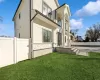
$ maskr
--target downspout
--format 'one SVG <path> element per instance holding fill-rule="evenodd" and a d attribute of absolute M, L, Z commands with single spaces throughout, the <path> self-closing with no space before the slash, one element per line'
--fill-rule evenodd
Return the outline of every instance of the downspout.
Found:
<path fill-rule="evenodd" d="M 30 6 L 30 10 L 29 8 L 30 12 L 29 10 L 30 14 L 30 59 L 32 59 L 32 41 L 31 28 L 31 0 L 30 0 L 29 4 Z"/>

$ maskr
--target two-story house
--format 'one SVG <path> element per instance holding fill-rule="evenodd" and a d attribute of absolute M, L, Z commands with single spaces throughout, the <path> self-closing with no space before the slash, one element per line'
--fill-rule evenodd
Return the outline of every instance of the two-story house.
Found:
<path fill-rule="evenodd" d="M 20 0 L 20 2 L 13 18 L 15 30 L 15 37 L 19 38 L 23 38 L 30 39 L 30 45 L 31 54 L 32 58 L 35 57 L 43 55 L 49 53 L 51 53 L 55 47 L 66 47 L 70 46 L 70 30 L 69 19 L 71 15 L 70 13 L 70 9 L 68 5 L 67 4 L 63 4 L 62 6 L 59 5 L 58 0 Z"/>

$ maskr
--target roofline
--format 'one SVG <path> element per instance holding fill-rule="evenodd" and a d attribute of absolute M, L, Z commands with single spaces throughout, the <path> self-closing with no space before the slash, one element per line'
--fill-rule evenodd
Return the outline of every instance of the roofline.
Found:
<path fill-rule="evenodd" d="M 16 10 L 12 20 L 14 21 L 14 19 L 19 8 L 22 2 L 22 0 L 20 0 L 20 1 Z"/>
<path fill-rule="evenodd" d="M 64 4 L 57 8 L 56 10 L 57 10 L 62 7 L 66 5 L 66 3 L 64 3 Z M 70 17 L 71 15 L 71 11 L 70 13 L 69 5 L 67 5 L 68 6 L 68 10 Z"/>
<path fill-rule="evenodd" d="M 57 10 L 67 4 L 65 2 L 64 4 L 60 6 L 55 10 Z"/>
<path fill-rule="evenodd" d="M 30 20 L 32 21 L 37 15 L 38 14 L 39 14 L 52 22 L 58 26 L 61 26 L 55 22 L 43 14 L 37 10 L 34 11 L 36 11 L 36 15 Z"/>
<path fill-rule="evenodd" d="M 22 0 L 20 0 L 20 1 L 16 10 L 13 17 L 12 21 L 14 21 L 14 19 L 19 8 L 22 2 Z M 59 8 L 59 5 L 58 0 L 55 0 L 56 3 Z"/>

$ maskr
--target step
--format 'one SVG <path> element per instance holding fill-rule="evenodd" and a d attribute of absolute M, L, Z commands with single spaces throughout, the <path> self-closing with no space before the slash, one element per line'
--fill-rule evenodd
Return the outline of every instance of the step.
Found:
<path fill-rule="evenodd" d="M 75 52 L 77 52 L 78 49 L 74 49 L 76 50 L 72 50 Z"/>
<path fill-rule="evenodd" d="M 76 55 L 88 56 L 88 53 L 87 52 L 83 52 L 81 51 L 77 54 Z"/>
<path fill-rule="evenodd" d="M 80 50 L 77 50 L 76 54 L 79 54 L 80 52 Z"/>
<path fill-rule="evenodd" d="M 75 50 L 77 48 L 74 47 L 72 48 L 71 49 L 71 50 Z"/>

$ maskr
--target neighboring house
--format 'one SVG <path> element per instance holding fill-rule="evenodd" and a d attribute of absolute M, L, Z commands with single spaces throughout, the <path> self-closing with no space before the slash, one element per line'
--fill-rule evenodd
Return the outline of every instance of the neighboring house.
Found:
<path fill-rule="evenodd" d="M 83 42 L 84 41 L 82 37 L 83 36 L 77 36 L 77 42 Z"/>
<path fill-rule="evenodd" d="M 15 37 L 19 38 L 23 38 L 30 39 L 30 48 L 32 57 L 40 56 L 49 53 L 51 53 L 55 47 L 69 47 L 70 45 L 70 29 L 69 20 L 71 15 L 70 13 L 70 9 L 68 5 L 67 4 L 63 4 L 62 6 L 59 5 L 58 0 L 20 0 L 20 4 L 19 4 L 17 9 L 13 18 L 15 29 Z"/>

